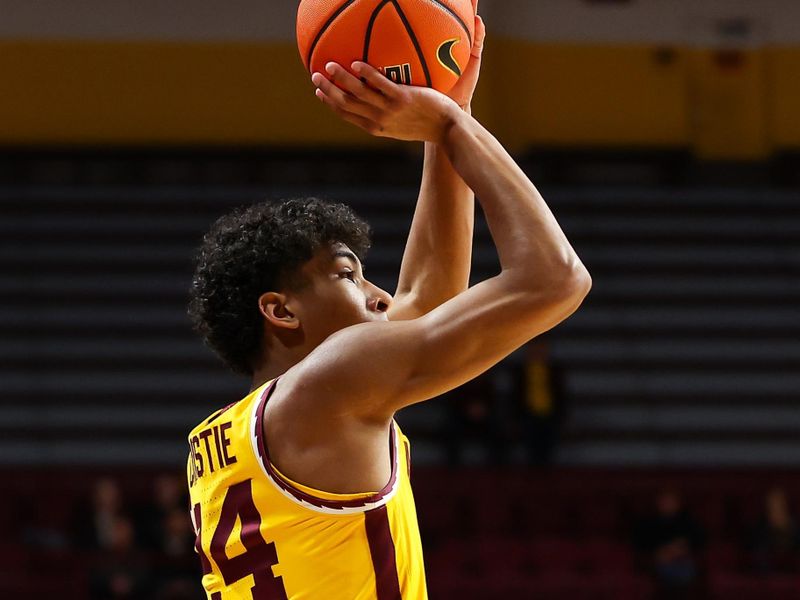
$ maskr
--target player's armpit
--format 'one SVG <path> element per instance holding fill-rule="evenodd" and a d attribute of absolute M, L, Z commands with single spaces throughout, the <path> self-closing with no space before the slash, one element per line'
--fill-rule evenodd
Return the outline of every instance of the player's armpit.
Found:
<path fill-rule="evenodd" d="M 470 289 L 421 318 L 412 321 L 362 324 L 340 331 L 332 336 L 282 378 L 282 385 L 297 407 L 305 405 L 320 416 L 346 413 L 384 421 L 400 408 L 435 397 L 468 381 L 486 370 L 529 340 L 557 325 L 575 311 L 589 291 L 590 281 L 585 269 L 580 266 L 567 268 L 553 277 L 550 286 L 530 285 L 512 272 L 506 272 Z"/>

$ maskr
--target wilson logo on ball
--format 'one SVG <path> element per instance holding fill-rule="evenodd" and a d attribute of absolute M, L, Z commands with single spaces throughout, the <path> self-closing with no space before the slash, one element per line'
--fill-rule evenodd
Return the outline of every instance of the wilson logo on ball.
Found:
<path fill-rule="evenodd" d="M 400 65 L 385 67 L 382 70 L 387 78 L 398 84 L 411 85 L 412 80 L 411 67 L 410 63 L 405 63 Z"/>

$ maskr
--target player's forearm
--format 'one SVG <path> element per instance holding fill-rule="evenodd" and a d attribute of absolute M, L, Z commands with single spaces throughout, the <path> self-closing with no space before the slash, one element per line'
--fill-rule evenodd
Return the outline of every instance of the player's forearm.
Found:
<path fill-rule="evenodd" d="M 455 115 L 443 141 L 443 146 L 456 170 L 479 198 L 495 243 L 504 272 L 517 275 L 539 289 L 554 285 L 565 280 L 576 278 L 588 280 L 588 275 L 549 208 L 533 184 L 496 139 L 474 119 L 466 115 Z"/>
<path fill-rule="evenodd" d="M 433 143 L 426 143 L 422 183 L 415 213 L 403 259 L 395 300 L 395 304 L 403 314 L 395 313 L 394 318 L 414 318 L 426 313 L 465 290 L 468 286 L 471 260 L 474 219 L 474 195 L 455 170 L 443 150 Z"/>

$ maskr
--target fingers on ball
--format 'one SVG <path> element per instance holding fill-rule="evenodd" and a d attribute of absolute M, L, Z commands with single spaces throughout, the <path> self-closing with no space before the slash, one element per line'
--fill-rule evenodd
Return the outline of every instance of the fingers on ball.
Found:
<path fill-rule="evenodd" d="M 385 102 L 384 96 L 377 90 L 369 86 L 356 76 L 339 65 L 334 63 L 328 63 L 331 67 L 329 71 L 335 84 L 365 103 L 377 106 L 384 106 Z"/>
<path fill-rule="evenodd" d="M 383 93 L 384 95 L 391 96 L 396 90 L 397 86 L 379 71 L 367 63 L 356 61 L 350 66 L 357 75 L 366 79 L 369 85 Z"/>
<path fill-rule="evenodd" d="M 317 87 L 316 96 L 337 111 L 341 110 L 350 114 L 355 114 L 361 117 L 372 121 L 377 120 L 380 116 L 380 109 L 372 104 L 366 102 L 340 88 L 336 84 L 324 77 L 318 78 L 314 78 Z"/>

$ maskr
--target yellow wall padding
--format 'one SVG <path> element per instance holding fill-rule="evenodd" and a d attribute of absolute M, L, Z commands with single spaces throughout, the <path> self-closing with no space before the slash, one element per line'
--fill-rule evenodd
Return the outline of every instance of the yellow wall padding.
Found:
<path fill-rule="evenodd" d="M 317 99 L 292 42 L 212 43 L 44 41 L 0 41 L 0 144 L 187 144 L 320 146 L 385 144 L 336 119 Z M 783 148 L 800 148 L 800 48 L 776 47 L 743 51 L 740 64 L 712 50 L 638 45 L 546 43 L 493 38 L 487 47 L 484 71 L 474 112 L 510 149 L 519 150 L 532 146 L 581 147 L 688 147 L 704 158 L 758 159 Z"/>
<path fill-rule="evenodd" d="M 767 58 L 765 92 L 767 107 L 767 123 L 768 135 L 775 148 L 800 148 L 800 47 L 774 47 L 766 50 L 765 54 Z"/>
<path fill-rule="evenodd" d="M 493 40 L 488 74 L 492 83 L 493 114 L 501 130 L 513 140 L 515 145 L 536 144 L 567 146 L 683 146 L 689 144 L 688 113 L 686 82 L 687 61 L 685 52 L 654 47 L 545 44 L 508 40 Z"/>
<path fill-rule="evenodd" d="M 691 52 L 690 82 L 694 147 L 696 155 L 701 158 L 719 160 L 746 160 L 767 158 L 770 148 L 766 127 L 765 57 L 761 50 L 722 50 L 698 49 Z"/>
<path fill-rule="evenodd" d="M 0 42 L 0 116 L 0 143 L 143 143 L 195 143 L 240 144 L 263 143 L 298 145 L 309 144 L 374 143 L 370 137 L 334 119 L 314 95 L 312 85 L 292 44 L 197 44 L 150 42 L 123 43 L 63 42 Z"/>

